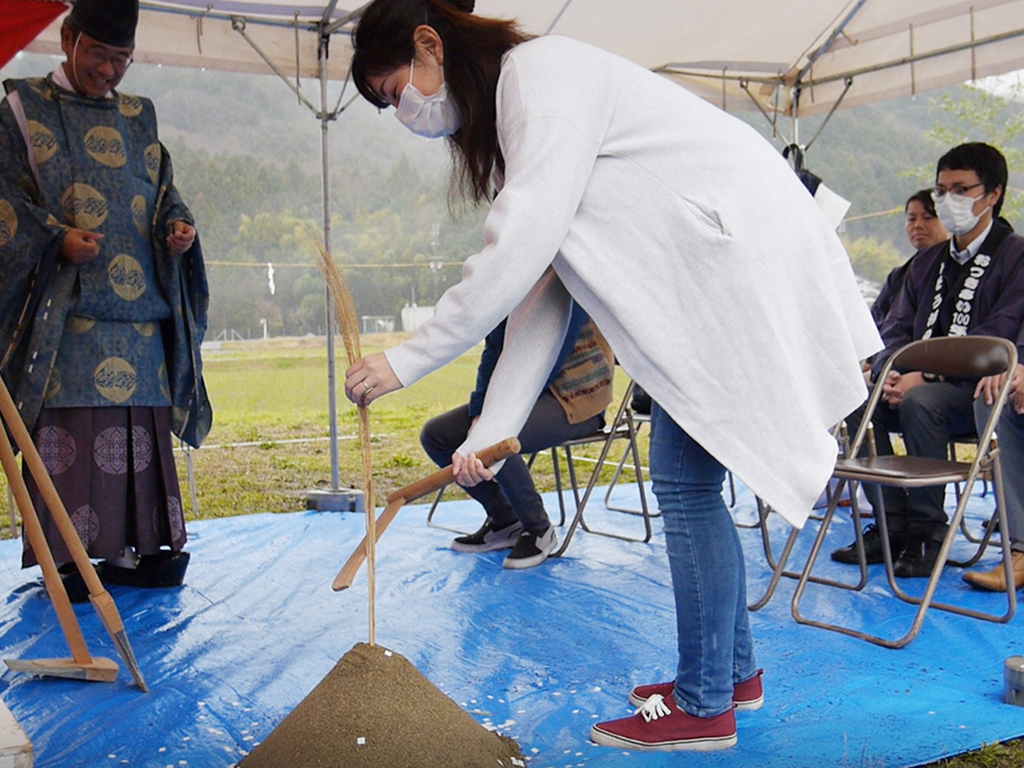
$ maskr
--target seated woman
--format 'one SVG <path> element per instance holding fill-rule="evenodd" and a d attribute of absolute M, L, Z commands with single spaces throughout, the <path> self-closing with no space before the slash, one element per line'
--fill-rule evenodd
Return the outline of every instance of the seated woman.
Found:
<path fill-rule="evenodd" d="M 879 330 L 903 286 L 907 271 L 914 257 L 919 253 L 941 242 L 948 240 L 950 236 L 937 216 L 931 190 L 926 189 L 915 192 L 905 203 L 905 230 L 907 237 L 915 252 L 907 261 L 890 272 L 871 308 L 871 313 Z"/>
<path fill-rule="evenodd" d="M 578 305 L 574 305 L 569 326 L 560 354 L 546 384 L 519 436 L 522 454 L 534 453 L 591 433 L 603 426 L 603 414 L 612 397 L 613 358 L 607 343 L 595 325 Z M 485 552 L 512 548 L 503 564 L 506 569 L 525 569 L 541 564 L 558 545 L 557 537 L 522 455 L 515 455 L 507 459 L 503 469 L 494 479 L 464 490 L 482 504 L 489 516 L 476 533 L 455 538 L 451 548 L 461 552 Z M 429 420 L 421 431 L 421 443 L 432 460 L 441 467 L 451 465 L 451 456 L 464 441 L 480 414 L 491 375 L 503 348 L 506 320 L 487 336 L 478 369 L 476 387 L 468 403 Z"/>

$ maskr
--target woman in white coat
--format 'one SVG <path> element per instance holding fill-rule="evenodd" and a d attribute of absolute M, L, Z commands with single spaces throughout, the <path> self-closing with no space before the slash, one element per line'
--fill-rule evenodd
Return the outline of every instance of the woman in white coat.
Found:
<path fill-rule="evenodd" d="M 666 80 L 607 52 L 558 36 L 529 39 L 511 23 L 471 15 L 473 0 L 376 0 L 366 10 L 354 34 L 353 80 L 365 98 L 380 107 L 396 106 L 398 119 L 419 135 L 448 138 L 462 190 L 478 202 L 493 201 L 484 229 L 486 247 L 465 262 L 463 280 L 439 299 L 434 316 L 410 340 L 353 366 L 346 374 L 346 393 L 355 402 L 365 403 L 415 381 L 472 347 L 508 315 L 506 344 L 492 378 L 479 422 L 452 460 L 458 482 L 468 486 L 490 477 L 473 452 L 519 431 L 560 349 L 572 297 L 596 320 L 622 366 L 658 403 L 652 415 L 651 474 L 664 525 L 676 606 L 680 657 L 675 681 L 634 688 L 629 698 L 641 705 L 635 716 L 595 725 L 590 738 L 619 748 L 713 750 L 736 744 L 735 706 L 756 709 L 763 695 L 748 625 L 742 548 L 720 491 L 727 467 L 793 523 L 801 526 L 833 468 L 837 447 L 827 430 L 867 397 L 858 362 L 881 347 L 865 303 L 857 291 L 847 256 L 816 204 L 782 158 L 752 129 Z"/>

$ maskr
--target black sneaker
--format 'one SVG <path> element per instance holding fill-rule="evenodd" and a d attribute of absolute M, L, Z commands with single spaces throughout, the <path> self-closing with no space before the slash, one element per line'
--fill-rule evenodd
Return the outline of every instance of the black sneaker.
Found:
<path fill-rule="evenodd" d="M 863 530 L 863 538 L 865 554 L 866 564 L 878 564 L 884 562 L 882 548 L 881 533 L 875 524 L 870 524 Z M 831 560 L 846 564 L 858 564 L 856 541 L 847 546 L 836 550 L 831 553 Z M 890 546 L 894 560 L 899 558 L 903 547 L 902 540 L 890 534 Z"/>
<path fill-rule="evenodd" d="M 471 553 L 480 553 L 512 548 L 516 543 L 522 530 L 522 524 L 517 521 L 505 527 L 497 529 L 493 528 L 489 517 L 480 529 L 475 533 L 455 538 L 451 544 L 451 548 L 456 551 Z"/>
<path fill-rule="evenodd" d="M 512 551 L 503 562 L 503 567 L 509 569 L 526 569 L 540 564 L 557 548 L 558 542 L 554 526 L 550 525 L 546 531 L 540 535 L 526 530 L 522 531 Z"/>
<path fill-rule="evenodd" d="M 908 543 L 904 551 L 894 565 L 894 575 L 898 577 L 929 577 L 934 568 L 942 542 L 929 539 L 923 541 L 919 540 Z"/>

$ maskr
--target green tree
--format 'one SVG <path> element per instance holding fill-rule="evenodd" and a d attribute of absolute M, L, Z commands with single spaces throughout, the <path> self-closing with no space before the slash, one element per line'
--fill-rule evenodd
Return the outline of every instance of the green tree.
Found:
<path fill-rule="evenodd" d="M 965 84 L 955 93 L 945 93 L 932 100 L 935 105 L 955 120 L 950 124 L 937 124 L 928 130 L 927 137 L 936 146 L 945 149 L 970 141 L 981 141 L 997 147 L 1004 155 L 1011 171 L 1024 171 L 1024 152 L 1020 147 L 1020 140 L 1024 135 L 1024 84 L 1017 82 L 1004 93 L 996 93 L 992 89 Z M 1018 220 L 1024 211 L 1024 192 L 1010 186 L 1006 191 L 1001 214 L 1012 222 Z M 927 185 L 934 180 L 934 165 L 921 174 Z"/>

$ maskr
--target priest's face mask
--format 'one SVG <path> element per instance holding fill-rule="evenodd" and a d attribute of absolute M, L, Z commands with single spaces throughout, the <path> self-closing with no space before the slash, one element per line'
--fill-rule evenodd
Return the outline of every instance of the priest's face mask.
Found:
<path fill-rule="evenodd" d="M 116 47 L 101 43 L 82 33 L 74 34 L 66 26 L 61 31 L 61 47 L 67 58 L 65 69 L 72 84 L 78 93 L 97 98 L 103 98 L 119 84 L 132 62 L 133 49 L 129 47 Z"/>

